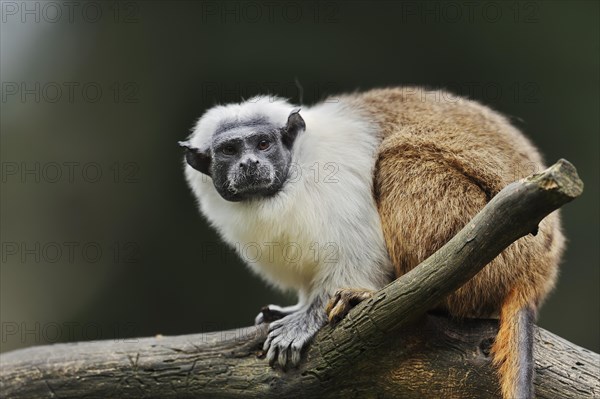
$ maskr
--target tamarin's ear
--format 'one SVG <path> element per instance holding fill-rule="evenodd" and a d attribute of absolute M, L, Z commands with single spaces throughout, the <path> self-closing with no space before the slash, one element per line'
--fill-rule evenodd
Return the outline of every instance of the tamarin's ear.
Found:
<path fill-rule="evenodd" d="M 210 176 L 210 172 L 211 158 L 209 150 L 203 151 L 199 149 L 194 147 L 188 142 L 179 141 L 178 144 L 185 149 L 185 158 L 187 163 L 193 168 L 206 175 Z"/>
<path fill-rule="evenodd" d="M 282 130 L 282 141 L 285 146 L 290 150 L 299 132 L 306 130 L 306 125 L 304 119 L 300 115 L 300 108 L 295 108 L 297 109 L 292 110 L 288 118 L 286 126 Z"/>

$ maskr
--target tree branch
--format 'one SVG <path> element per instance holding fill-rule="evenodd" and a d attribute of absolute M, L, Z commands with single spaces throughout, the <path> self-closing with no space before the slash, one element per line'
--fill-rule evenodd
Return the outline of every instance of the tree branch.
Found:
<path fill-rule="evenodd" d="M 427 310 L 467 281 L 514 241 L 533 231 L 545 216 L 581 194 L 583 186 L 573 166 L 566 161 L 561 160 L 545 171 L 507 186 L 447 244 L 417 267 L 380 291 L 371 299 L 359 305 L 335 328 L 327 326 L 320 331 L 299 369 L 286 371 L 270 369 L 260 350 L 267 326 L 187 336 L 144 338 L 131 343 L 105 341 L 54 345 L 23 349 L 0 356 L 0 389 L 6 398 L 78 397 L 95 398 L 208 398 L 225 397 L 229 398 L 358 397 L 394 397 L 413 398 L 432 397 L 491 398 L 499 395 L 495 373 L 490 363 L 489 348 L 497 331 L 497 322 L 492 320 L 453 320 L 437 315 L 426 314 Z M 536 395 L 541 398 L 596 397 L 600 392 L 599 366 L 600 356 L 568 342 L 542 329 L 538 329 L 536 335 Z"/>

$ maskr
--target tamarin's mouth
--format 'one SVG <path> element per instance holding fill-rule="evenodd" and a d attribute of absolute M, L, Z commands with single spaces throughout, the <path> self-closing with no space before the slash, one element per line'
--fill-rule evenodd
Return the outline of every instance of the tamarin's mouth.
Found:
<path fill-rule="evenodd" d="M 260 179 L 253 179 L 249 181 L 243 182 L 238 181 L 232 185 L 234 191 L 239 194 L 254 194 L 259 195 L 262 193 L 266 194 L 266 192 L 271 190 L 273 186 L 273 180 L 266 178 Z"/>
<path fill-rule="evenodd" d="M 273 175 L 268 167 L 259 167 L 254 169 L 237 171 L 229 176 L 230 185 L 233 189 L 239 192 L 270 187 L 274 182 Z"/>
<path fill-rule="evenodd" d="M 279 190 L 275 181 L 268 175 L 239 175 L 234 179 L 230 179 L 227 188 L 227 194 L 223 195 L 224 199 L 231 201 L 239 201 L 252 198 L 257 198 L 271 196 Z"/>

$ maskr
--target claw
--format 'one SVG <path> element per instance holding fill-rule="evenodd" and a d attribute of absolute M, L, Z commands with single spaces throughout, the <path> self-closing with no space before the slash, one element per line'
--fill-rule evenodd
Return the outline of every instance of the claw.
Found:
<path fill-rule="evenodd" d="M 291 347 L 291 358 L 290 360 L 293 367 L 294 367 L 298 366 L 301 360 L 301 351 L 302 347 L 294 342 Z"/>
<path fill-rule="evenodd" d="M 349 311 L 361 302 L 372 297 L 374 293 L 374 291 L 363 289 L 341 289 L 336 291 L 333 297 L 329 302 L 326 308 L 326 311 L 330 324 L 335 325 L 345 317 Z"/>
<path fill-rule="evenodd" d="M 285 349 L 279 351 L 278 362 L 280 366 L 281 366 L 284 370 L 287 364 L 287 349 L 283 348 Z"/>
<path fill-rule="evenodd" d="M 268 350 L 267 355 L 266 357 L 269 364 L 269 365 L 273 366 L 277 354 L 277 350 L 275 346 L 271 346 Z"/>

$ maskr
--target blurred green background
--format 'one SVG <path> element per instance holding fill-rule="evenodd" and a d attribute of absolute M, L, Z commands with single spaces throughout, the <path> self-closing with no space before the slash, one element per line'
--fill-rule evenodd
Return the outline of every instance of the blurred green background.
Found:
<path fill-rule="evenodd" d="M 200 216 L 182 174 L 182 154 L 175 142 L 186 137 L 196 119 L 214 103 L 235 101 L 268 91 L 299 101 L 295 78 L 303 86 L 303 102 L 307 105 L 333 93 L 391 85 L 421 85 L 445 89 L 476 99 L 504 113 L 540 147 L 548 164 L 562 157 L 574 163 L 586 185 L 584 196 L 563 209 L 564 226 L 569 242 L 557 288 L 540 313 L 540 325 L 577 344 L 599 352 L 599 132 L 599 3 L 595 1 L 453 2 L 350 1 L 290 2 L 143 1 L 135 2 L 2 2 L 1 40 L 1 149 L 2 171 L 1 204 L 1 351 L 51 342 L 202 332 L 250 325 L 262 304 L 294 302 L 293 296 L 275 292 L 250 273 Z"/>

